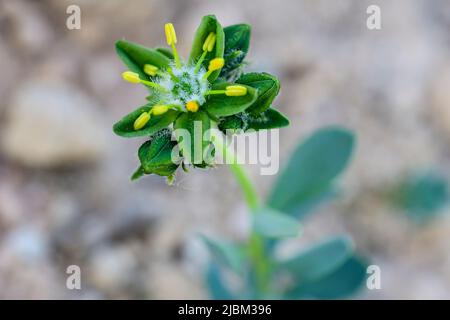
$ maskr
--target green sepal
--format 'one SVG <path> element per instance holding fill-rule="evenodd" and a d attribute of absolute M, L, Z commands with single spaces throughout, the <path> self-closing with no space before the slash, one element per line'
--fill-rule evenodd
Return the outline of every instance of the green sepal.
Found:
<path fill-rule="evenodd" d="M 163 129 L 152 136 L 152 138 L 141 146 L 138 151 L 138 156 L 144 173 L 149 174 L 156 174 L 162 176 L 172 176 L 178 167 L 180 163 L 174 163 L 172 159 L 172 152 L 178 142 L 171 140 L 171 132 L 167 129 Z"/>
<path fill-rule="evenodd" d="M 211 127 L 211 121 L 208 115 L 204 111 L 200 110 L 196 112 L 186 112 L 181 114 L 176 120 L 174 124 L 175 134 L 179 143 L 181 153 L 186 163 L 199 167 L 205 167 L 205 159 L 207 162 L 211 159 L 206 154 L 210 149 L 211 142 L 209 138 L 205 133 L 207 133 Z M 185 132 L 177 129 L 181 129 L 188 130 Z"/>
<path fill-rule="evenodd" d="M 263 112 L 269 108 L 275 98 L 278 94 L 280 89 L 280 83 L 277 77 L 267 73 L 248 73 L 242 75 L 235 83 L 243 84 L 258 89 L 258 98 L 246 111 L 247 113 L 254 114 L 259 114 Z"/>
<path fill-rule="evenodd" d="M 253 116 L 254 115 L 248 115 L 246 120 L 247 120 L 246 126 L 245 130 L 249 130 L 251 129 L 257 131 L 259 130 L 279 128 L 288 126 L 290 122 L 287 117 L 277 110 L 270 108 L 261 114 Z"/>
<path fill-rule="evenodd" d="M 143 167 L 141 166 L 140 165 L 132 175 L 130 179 L 132 180 L 130 181 L 134 181 L 137 180 L 142 177 L 145 173 Z"/>
<path fill-rule="evenodd" d="M 113 130 L 117 135 L 128 138 L 132 137 L 149 136 L 166 127 L 176 120 L 179 112 L 174 110 L 169 110 L 165 113 L 161 115 L 156 116 L 152 115 L 150 119 L 146 125 L 142 129 L 138 130 L 134 130 L 134 123 L 137 118 L 144 112 L 148 112 L 153 106 L 145 105 L 135 110 L 123 118 L 113 126 Z"/>
<path fill-rule="evenodd" d="M 250 39 L 251 35 L 251 26 L 247 24 L 236 24 L 224 28 L 225 42 L 224 56 L 225 64 L 221 71 L 220 76 L 229 79 L 235 77 L 237 69 L 239 69 L 242 65 L 242 63 L 245 58 L 249 48 Z"/>
<path fill-rule="evenodd" d="M 204 105 L 205 110 L 210 114 L 215 117 L 221 117 L 230 116 L 244 111 L 255 102 L 258 96 L 258 91 L 250 86 L 246 86 L 247 88 L 247 94 L 243 96 L 227 96 L 224 94 L 220 94 L 208 95 L 206 99 L 206 103 Z M 226 87 L 235 84 L 227 83 L 221 83 L 212 85 L 212 90 L 225 90 Z"/>
<path fill-rule="evenodd" d="M 189 62 L 195 64 L 202 54 L 203 52 L 203 45 L 206 39 L 211 32 L 214 32 L 216 35 L 216 40 L 214 48 L 212 51 L 207 53 L 202 64 L 206 70 L 209 64 L 209 61 L 215 58 L 223 58 L 224 52 L 224 40 L 225 36 L 222 27 L 214 15 L 208 15 L 203 17 L 201 22 L 195 34 L 190 55 Z M 220 75 L 220 70 L 212 72 L 208 79 L 211 83 Z"/>
<path fill-rule="evenodd" d="M 159 48 L 154 49 L 158 52 L 162 54 L 171 60 L 175 59 L 174 58 L 174 54 L 173 56 L 172 50 L 171 50 L 167 48 L 161 47 L 157 47 Z"/>
<path fill-rule="evenodd" d="M 117 54 L 127 67 L 131 71 L 138 73 L 142 80 L 150 80 L 150 78 L 143 70 L 145 64 L 151 64 L 161 69 L 166 69 L 170 63 L 170 59 L 161 53 L 155 50 L 147 48 L 138 44 L 131 42 L 123 40 L 118 40 L 115 45 Z"/>

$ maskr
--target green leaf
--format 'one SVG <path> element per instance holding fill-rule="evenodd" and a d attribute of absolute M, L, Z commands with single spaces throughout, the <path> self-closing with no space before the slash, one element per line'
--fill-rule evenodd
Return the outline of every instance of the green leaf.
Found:
<path fill-rule="evenodd" d="M 352 241 L 346 237 L 338 237 L 330 239 L 324 241 L 285 261 L 280 262 L 277 267 L 278 270 L 287 271 L 298 281 L 302 282 L 309 281 L 313 281 L 329 275 L 343 265 L 352 255 L 354 248 Z"/>
<path fill-rule="evenodd" d="M 331 127 L 315 131 L 304 143 L 300 144 L 294 152 L 288 164 L 279 177 L 273 188 L 268 201 L 269 206 L 280 211 L 295 215 L 299 214 L 297 209 L 311 198 L 321 198 L 316 195 L 321 194 L 330 189 L 335 179 L 346 167 L 350 159 L 353 150 L 354 142 L 354 135 L 349 131 L 345 129 L 336 127 Z"/>
<path fill-rule="evenodd" d="M 143 68 L 145 64 L 151 64 L 159 68 L 164 69 L 169 65 L 170 61 L 166 56 L 155 50 L 150 49 L 135 43 L 122 40 L 116 41 L 116 51 L 118 55 L 131 72 L 132 71 L 138 73 L 141 79 L 146 80 L 150 80 L 150 77 L 144 73 Z"/>
<path fill-rule="evenodd" d="M 177 144 L 176 141 L 171 141 L 171 133 L 169 129 L 164 129 L 152 136 L 151 140 L 147 141 L 139 148 L 138 153 L 139 159 L 144 172 L 147 174 L 157 174 L 163 176 L 171 176 L 176 170 L 179 164 L 172 161 L 172 152 Z"/>
<path fill-rule="evenodd" d="M 242 75 L 235 83 L 244 84 L 250 86 L 258 90 L 258 99 L 247 109 L 247 113 L 255 114 L 259 114 L 263 112 L 268 109 L 275 98 L 278 94 L 280 89 L 280 83 L 277 77 L 274 76 L 267 73 L 248 73 Z"/>
<path fill-rule="evenodd" d="M 367 262 L 366 264 L 361 258 L 354 256 L 350 258 L 334 272 L 325 277 L 315 281 L 299 283 L 293 289 L 288 291 L 285 296 L 286 299 L 299 299 L 303 298 L 324 299 L 341 299 L 355 294 L 357 290 L 361 288 L 366 279 Z"/>
<path fill-rule="evenodd" d="M 249 47 L 251 32 L 251 26 L 247 24 L 236 24 L 224 28 L 225 42 L 225 48 L 224 53 L 225 65 L 221 71 L 220 76 L 228 79 L 231 76 L 233 76 L 234 71 L 240 67 L 247 54 Z"/>
<path fill-rule="evenodd" d="M 210 263 L 207 270 L 206 277 L 206 282 L 208 290 L 212 299 L 219 300 L 230 300 L 236 298 L 227 286 L 226 282 L 224 282 L 222 273 L 217 263 Z"/>
<path fill-rule="evenodd" d="M 258 212 L 254 215 L 253 226 L 254 230 L 259 234 L 266 237 L 271 238 L 294 237 L 299 235 L 300 231 L 300 225 L 297 220 L 292 217 L 276 211 L 267 208 L 263 208 L 262 210 Z"/>
<path fill-rule="evenodd" d="M 260 114 L 255 116 L 249 115 L 247 118 L 247 123 L 246 130 L 252 129 L 257 131 L 258 130 L 271 129 L 284 127 L 289 125 L 289 120 L 280 112 L 274 109 L 270 108 Z"/>
<path fill-rule="evenodd" d="M 170 49 L 162 47 L 160 47 L 155 49 L 156 51 L 162 54 L 171 60 L 175 59 L 174 58 L 172 51 Z"/>
<path fill-rule="evenodd" d="M 204 161 L 209 159 L 206 154 L 211 144 L 209 137 L 205 135 L 211 127 L 211 121 L 207 114 L 204 111 L 200 110 L 196 112 L 186 112 L 178 117 L 174 124 L 175 133 L 185 162 L 200 166 L 204 165 Z M 185 131 L 179 129 L 184 129 Z"/>
<path fill-rule="evenodd" d="M 417 223 L 422 223 L 426 222 L 442 213 L 442 209 L 447 205 L 450 197 L 448 182 L 443 174 L 435 170 L 428 171 L 420 171 L 408 174 L 405 178 L 403 178 L 393 191 L 393 199 L 395 204 L 406 212 L 411 219 Z"/>
<path fill-rule="evenodd" d="M 131 177 L 131 181 L 133 181 L 137 180 L 142 177 L 145 173 L 143 167 L 141 166 L 140 165 L 132 175 Z"/>
<path fill-rule="evenodd" d="M 242 246 L 228 242 L 214 240 L 202 235 L 201 238 L 208 248 L 213 257 L 219 262 L 229 268 L 233 271 L 237 273 L 242 273 L 245 263 L 245 259 L 244 250 Z"/>
<path fill-rule="evenodd" d="M 207 96 L 206 102 L 204 106 L 205 110 L 214 117 L 219 117 L 230 116 L 244 111 L 257 99 L 258 93 L 254 88 L 246 86 L 247 88 L 247 94 L 243 96 L 227 96 L 224 94 L 211 95 Z M 225 90 L 226 87 L 233 84 L 227 83 L 221 83 L 213 85 L 213 90 Z"/>
<path fill-rule="evenodd" d="M 199 59 L 203 52 L 203 46 L 204 42 L 210 33 L 213 32 L 216 34 L 216 42 L 213 51 L 209 52 L 206 56 L 204 60 L 202 65 L 207 69 L 210 60 L 217 58 L 222 58 L 224 53 L 224 32 L 220 24 L 214 15 L 208 15 L 203 17 L 201 22 L 197 30 L 194 38 L 189 60 L 191 63 L 195 63 Z M 212 83 L 219 75 L 221 70 L 217 70 L 210 75 L 207 79 Z"/>
<path fill-rule="evenodd" d="M 152 115 L 149 121 L 142 129 L 138 130 L 134 130 L 134 123 L 137 118 L 144 112 L 148 112 L 153 106 L 145 105 L 135 110 L 123 118 L 113 126 L 113 131 L 118 135 L 124 137 L 130 137 L 149 136 L 166 127 L 175 121 L 179 113 L 174 110 L 170 110 L 165 113 L 161 115 L 155 116 Z"/>

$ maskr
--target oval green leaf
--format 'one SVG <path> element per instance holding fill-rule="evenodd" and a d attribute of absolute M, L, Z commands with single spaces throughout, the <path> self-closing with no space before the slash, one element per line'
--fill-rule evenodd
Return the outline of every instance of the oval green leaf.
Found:
<path fill-rule="evenodd" d="M 336 127 L 331 127 L 319 130 L 312 134 L 304 143 L 300 144 L 294 152 L 289 162 L 274 185 L 268 201 L 269 206 L 280 211 L 295 215 L 298 215 L 298 209 L 311 199 L 318 198 L 317 196 L 330 189 L 336 177 L 346 168 L 352 154 L 355 139 L 353 133 L 345 129 Z"/>
<path fill-rule="evenodd" d="M 226 266 L 235 272 L 238 273 L 242 272 L 245 261 L 245 257 L 243 247 L 237 244 L 232 243 L 223 241 L 217 241 L 202 235 L 201 238 L 208 248 L 213 257 L 222 264 Z"/>
<path fill-rule="evenodd" d="M 352 241 L 346 237 L 339 237 L 326 240 L 285 261 L 279 263 L 276 269 L 287 271 L 298 281 L 313 281 L 329 275 L 343 265 L 348 258 L 353 254 L 354 247 Z"/>
<path fill-rule="evenodd" d="M 255 213 L 253 221 L 253 228 L 255 232 L 265 237 L 270 238 L 275 238 L 294 237 L 299 235 L 300 231 L 300 225 L 297 220 L 288 215 L 267 208 L 263 208 L 263 209 Z"/>
<path fill-rule="evenodd" d="M 362 259 L 356 256 L 351 256 L 346 262 L 333 272 L 327 276 L 316 281 L 300 282 L 293 288 L 286 293 L 285 298 L 290 299 L 341 299 L 346 298 L 356 293 L 362 286 L 365 282 L 367 275 L 367 263 Z"/>

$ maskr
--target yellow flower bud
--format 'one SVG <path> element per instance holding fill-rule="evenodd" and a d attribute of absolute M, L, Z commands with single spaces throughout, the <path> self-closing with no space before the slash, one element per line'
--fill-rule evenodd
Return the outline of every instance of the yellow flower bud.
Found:
<path fill-rule="evenodd" d="M 139 130 L 143 128 L 148 122 L 150 119 L 150 115 L 148 112 L 144 112 L 135 120 L 134 124 L 134 128 L 135 130 Z"/>
<path fill-rule="evenodd" d="M 140 83 L 141 80 L 140 79 L 139 74 L 130 71 L 126 71 L 122 73 L 122 76 L 124 80 L 132 83 Z"/>
<path fill-rule="evenodd" d="M 212 32 L 206 38 L 202 48 L 204 50 L 202 51 L 206 51 L 210 52 L 213 50 L 216 40 L 216 34 Z"/>
<path fill-rule="evenodd" d="M 165 26 L 165 33 L 168 46 L 169 45 L 175 44 L 177 43 L 177 39 L 174 27 L 172 23 L 166 23 Z"/>
<path fill-rule="evenodd" d="M 191 112 L 197 112 L 199 108 L 199 106 L 197 102 L 195 101 L 188 101 L 186 105 L 186 109 Z"/>
<path fill-rule="evenodd" d="M 169 110 L 169 106 L 165 105 L 156 105 L 151 109 L 152 114 L 156 116 L 161 115 L 165 113 Z"/>
<path fill-rule="evenodd" d="M 211 60 L 208 67 L 208 71 L 215 71 L 221 69 L 224 65 L 224 59 L 222 58 L 216 58 Z"/>
<path fill-rule="evenodd" d="M 228 96 L 243 96 L 247 94 L 247 87 L 238 85 L 232 85 L 226 87 L 225 94 Z"/>
<path fill-rule="evenodd" d="M 146 74 L 150 76 L 155 76 L 157 73 L 159 69 L 155 66 L 150 64 L 145 64 L 143 69 Z"/>

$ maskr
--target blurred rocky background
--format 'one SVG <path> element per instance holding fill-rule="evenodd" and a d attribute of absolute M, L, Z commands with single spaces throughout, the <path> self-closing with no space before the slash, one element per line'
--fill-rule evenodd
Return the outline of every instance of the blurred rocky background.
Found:
<path fill-rule="evenodd" d="M 187 55 L 195 28 L 204 14 L 215 13 L 223 25 L 246 22 L 253 26 L 249 69 L 266 70 L 280 77 L 283 87 L 276 106 L 291 118 L 291 127 L 281 130 L 281 163 L 285 162 L 296 144 L 315 129 L 328 124 L 340 124 L 355 131 L 358 138 L 357 150 L 350 168 L 342 178 L 340 198 L 323 205 L 305 224 L 305 235 L 297 241 L 302 245 L 329 235 L 344 232 L 352 236 L 359 251 L 382 268 L 382 289 L 370 291 L 363 288 L 357 298 L 450 298 L 450 215 L 446 207 L 440 208 L 440 214 L 419 225 L 389 200 L 389 191 L 410 173 L 431 169 L 438 172 L 444 180 L 448 179 L 450 150 L 450 3 L 446 0 L 371 0 L 246 0 L 209 1 L 203 0 L 107 0 L 0 0 L 0 298 L 87 298 L 195 299 L 208 297 L 202 283 L 202 267 L 208 256 L 196 236 L 200 232 L 235 239 L 244 237 L 247 223 L 245 209 L 237 186 L 225 167 L 206 172 L 198 170 L 179 176 L 173 186 L 167 186 L 163 178 L 149 176 L 133 184 L 128 178 L 137 165 L 136 149 L 141 142 L 113 136 L 111 125 L 121 117 L 143 103 L 145 89 L 122 82 L 120 75 L 124 68 L 114 52 L 114 41 L 123 38 L 150 46 L 164 44 L 163 23 L 173 21 L 177 30 L 181 54 Z M 366 26 L 366 9 L 371 4 L 380 5 L 383 29 L 370 31 Z M 70 265 L 80 265 L 82 290 L 67 290 L 65 269 Z M 81 7 L 81 30 L 66 29 L 67 7 L 73 3 Z M 258 166 L 248 166 L 260 192 L 266 195 L 275 176 L 259 176 Z"/>

